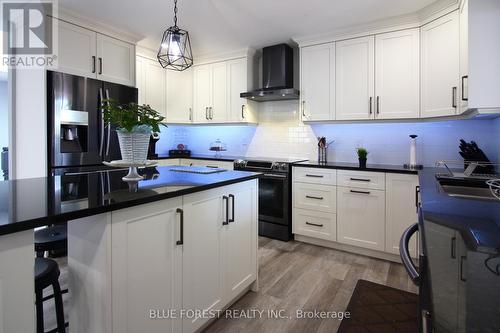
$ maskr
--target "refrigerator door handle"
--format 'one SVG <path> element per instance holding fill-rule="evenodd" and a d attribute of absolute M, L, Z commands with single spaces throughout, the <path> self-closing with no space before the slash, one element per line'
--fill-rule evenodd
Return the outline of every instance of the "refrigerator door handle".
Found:
<path fill-rule="evenodd" d="M 106 156 L 110 155 L 109 154 L 110 145 L 111 129 L 111 123 L 108 122 L 107 126 L 108 128 L 107 137 L 106 152 Z M 106 99 L 108 100 L 110 99 L 109 95 L 109 91 L 110 90 L 106 89 Z"/>
<path fill-rule="evenodd" d="M 103 155 L 104 141 L 104 133 L 105 129 L 104 120 L 104 115 L 102 106 L 103 100 L 103 93 L 102 88 L 99 88 L 99 107 L 101 111 L 101 134 L 100 145 L 99 154 L 102 158 Z"/>

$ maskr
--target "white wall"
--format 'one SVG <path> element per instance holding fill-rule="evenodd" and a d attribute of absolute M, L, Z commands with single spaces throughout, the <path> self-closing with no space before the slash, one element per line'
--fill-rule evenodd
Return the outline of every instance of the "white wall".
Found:
<path fill-rule="evenodd" d="M 20 69 L 16 71 L 15 86 L 15 106 L 14 110 L 15 124 L 15 128 L 14 141 L 15 139 L 14 160 L 15 165 L 14 172 L 10 176 L 13 178 L 25 178 L 42 177 L 47 175 L 47 149 L 46 145 L 47 131 L 46 108 L 46 79 L 45 70 L 39 69 Z"/>
<path fill-rule="evenodd" d="M 329 150 L 329 161 L 357 162 L 355 147 L 365 146 L 370 152 L 368 157 L 369 163 L 376 163 L 400 165 L 409 161 L 409 134 L 418 134 L 418 145 L 419 163 L 432 167 L 439 160 L 461 160 L 458 151 L 459 140 L 462 138 L 468 141 L 475 140 L 492 160 L 499 156 L 498 140 L 500 121 L 484 120 L 465 120 L 434 122 L 402 123 L 362 123 L 305 125 L 299 121 L 298 105 L 297 101 L 261 102 L 259 113 L 259 123 L 258 127 L 246 126 L 172 126 L 164 131 L 158 146 L 160 152 L 165 153 L 179 143 L 186 143 L 194 153 L 209 154 L 208 147 L 210 142 L 218 138 L 228 144 L 226 155 L 260 156 L 269 157 L 297 157 L 317 160 L 317 136 L 326 136 L 328 141 L 336 140 Z"/>

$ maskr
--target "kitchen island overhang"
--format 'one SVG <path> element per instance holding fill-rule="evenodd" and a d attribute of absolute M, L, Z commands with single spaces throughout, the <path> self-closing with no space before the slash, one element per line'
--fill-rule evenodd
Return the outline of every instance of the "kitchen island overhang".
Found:
<path fill-rule="evenodd" d="M 9 291 L 0 294 L 4 321 L 1 326 L 9 331 L 34 331 L 33 228 L 68 219 L 68 283 L 70 296 L 67 310 L 72 331 L 116 332 L 138 328 L 139 323 L 150 332 L 164 331 L 167 326 L 193 332 L 208 324 L 210 320 L 205 318 L 181 318 L 157 321 L 145 317 L 148 309 L 168 309 L 218 310 L 223 309 L 249 290 L 257 290 L 258 173 L 234 171 L 224 171 L 208 175 L 169 171 L 173 167 L 161 167 L 142 171 L 145 179 L 132 186 L 121 181 L 124 171 L 109 171 L 79 175 L 87 186 L 99 185 L 99 200 L 68 202 L 60 190 L 66 185 L 60 176 L 8 182 L 10 207 L 4 213 L 1 229 L 0 256 L 2 283 Z M 36 191 L 44 189 L 38 201 L 27 202 L 37 197 Z M 26 206 L 31 209 L 21 214 L 17 213 Z M 87 318 L 84 323 L 80 318 Z"/>

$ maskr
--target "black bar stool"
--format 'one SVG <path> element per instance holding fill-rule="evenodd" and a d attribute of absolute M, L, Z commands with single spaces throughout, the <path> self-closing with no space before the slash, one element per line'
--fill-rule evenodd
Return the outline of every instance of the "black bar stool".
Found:
<path fill-rule="evenodd" d="M 44 253 L 47 252 L 50 254 L 62 255 L 67 253 L 67 224 L 60 224 L 47 227 L 36 231 L 34 236 L 35 240 L 35 251 L 37 257 L 44 257 Z"/>
<path fill-rule="evenodd" d="M 35 284 L 36 306 L 36 319 L 37 333 L 44 333 L 43 301 L 54 298 L 57 323 L 57 328 L 50 332 L 64 333 L 66 332 L 65 327 L 64 313 L 62 295 L 58 279 L 60 275 L 60 271 L 57 262 L 51 259 L 37 257 L 35 260 Z M 53 289 L 53 295 L 43 298 L 43 290 L 51 285 Z"/>

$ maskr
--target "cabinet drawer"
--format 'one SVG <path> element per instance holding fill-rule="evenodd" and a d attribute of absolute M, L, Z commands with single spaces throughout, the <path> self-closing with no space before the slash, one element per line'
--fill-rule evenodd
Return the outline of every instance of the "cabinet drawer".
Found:
<path fill-rule="evenodd" d="M 351 187 L 368 189 L 385 190 L 385 173 L 377 172 L 359 171 L 341 170 L 337 170 L 338 184 L 340 186 Z"/>
<path fill-rule="evenodd" d="M 299 183 L 294 183 L 293 185 L 294 207 L 298 208 L 318 210 L 325 212 L 336 212 L 336 186 Z"/>
<path fill-rule="evenodd" d="M 320 212 L 316 211 L 294 208 L 293 213 L 293 230 L 294 234 L 302 235 L 317 238 L 333 241 L 336 241 L 336 214 Z"/>
<path fill-rule="evenodd" d="M 337 181 L 337 170 L 332 169 L 310 168 L 297 167 L 293 167 L 293 180 L 296 182 L 311 183 L 315 184 L 332 185 L 336 185 Z"/>

